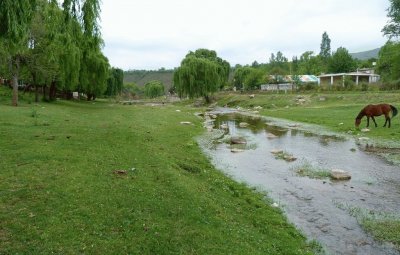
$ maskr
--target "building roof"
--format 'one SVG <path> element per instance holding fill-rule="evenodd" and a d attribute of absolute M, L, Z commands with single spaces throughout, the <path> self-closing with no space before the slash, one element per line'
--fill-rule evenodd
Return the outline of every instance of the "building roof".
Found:
<path fill-rule="evenodd" d="M 298 79 L 299 77 L 300 82 L 305 83 L 314 82 L 318 83 L 319 81 L 318 77 L 314 75 L 297 75 Z M 295 75 L 287 75 L 279 77 L 285 82 L 293 82 L 293 77 L 294 79 Z M 275 76 L 271 75 L 270 74 L 270 78 L 275 78 Z"/>
<path fill-rule="evenodd" d="M 360 72 L 352 72 L 348 73 L 343 73 L 327 74 L 323 74 L 317 77 L 322 78 L 336 76 L 368 76 L 366 77 L 371 76 L 379 77 L 379 75 L 370 73 Z"/>

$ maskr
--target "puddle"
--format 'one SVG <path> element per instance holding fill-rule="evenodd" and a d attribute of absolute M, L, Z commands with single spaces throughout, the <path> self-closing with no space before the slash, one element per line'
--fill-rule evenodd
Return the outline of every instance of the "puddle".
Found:
<path fill-rule="evenodd" d="M 220 115 L 213 121 L 215 130 L 208 133 L 217 133 L 216 137 L 220 138 L 218 143 L 209 143 L 210 134 L 206 134 L 199 142 L 205 153 L 209 155 L 214 165 L 226 174 L 236 180 L 268 192 L 269 196 L 282 208 L 289 220 L 299 228 L 310 240 L 315 239 L 325 248 L 328 254 L 400 254 L 392 245 L 376 241 L 361 228 L 355 216 L 350 214 L 348 208 L 357 208 L 363 211 L 369 211 L 399 216 L 400 206 L 400 167 L 390 164 L 382 158 L 372 153 L 368 153 L 360 149 L 354 140 L 327 133 L 317 135 L 301 126 L 257 117 L 243 116 L 228 112 L 228 114 Z M 333 181 L 329 179 L 314 179 L 298 175 L 294 169 L 305 163 L 311 164 L 320 169 L 341 169 L 351 173 L 351 179 L 347 181 Z M 227 142 L 231 136 L 245 138 L 247 142 L 246 148 L 237 153 L 232 153 L 232 145 Z M 270 151 L 281 150 L 297 159 L 293 161 L 280 160 Z M 246 129 L 239 126 L 242 122 L 250 124 Z M 219 129 L 221 125 L 228 126 L 223 130 Z"/>

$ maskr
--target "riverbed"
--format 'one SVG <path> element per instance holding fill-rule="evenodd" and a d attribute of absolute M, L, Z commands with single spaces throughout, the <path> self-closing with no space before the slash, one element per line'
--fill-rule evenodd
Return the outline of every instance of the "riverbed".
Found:
<path fill-rule="evenodd" d="M 360 226 L 361 217 L 399 217 L 400 207 L 400 168 L 375 154 L 366 152 L 355 139 L 324 131 L 318 132 L 300 123 L 281 122 L 256 116 L 245 116 L 230 110 L 219 110 L 208 113 L 216 119 L 209 121 L 214 129 L 199 140 L 204 152 L 209 156 L 216 167 L 232 178 L 267 193 L 273 201 L 273 205 L 281 208 L 291 222 L 306 235 L 309 240 L 317 240 L 329 254 L 400 254 L 391 244 L 377 241 Z M 351 180 L 335 181 L 330 178 L 313 178 L 299 174 L 299 169 L 306 166 L 316 169 L 342 169 L 351 175 Z M 246 139 L 246 144 L 232 146 L 229 142 L 231 137 L 240 137 Z M 278 150 L 292 156 L 293 160 L 286 160 L 271 153 Z M 214 137 L 211 142 L 210 137 Z"/>

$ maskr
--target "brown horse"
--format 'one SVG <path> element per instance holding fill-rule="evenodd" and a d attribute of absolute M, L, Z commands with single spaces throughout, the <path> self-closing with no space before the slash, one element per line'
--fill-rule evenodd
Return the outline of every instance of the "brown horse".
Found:
<path fill-rule="evenodd" d="M 385 115 L 385 122 L 383 127 L 386 127 L 387 122 L 388 124 L 388 128 L 390 128 L 391 124 L 391 118 L 389 115 L 390 112 L 392 112 L 392 118 L 396 116 L 398 112 L 398 111 L 393 105 L 387 104 L 380 104 L 376 105 L 368 105 L 362 109 L 358 115 L 355 120 L 355 125 L 357 129 L 361 123 L 361 119 L 365 116 L 367 116 L 367 127 L 369 127 L 369 120 L 371 117 L 375 125 L 377 128 L 377 124 L 375 120 L 374 116 L 378 116 Z"/>

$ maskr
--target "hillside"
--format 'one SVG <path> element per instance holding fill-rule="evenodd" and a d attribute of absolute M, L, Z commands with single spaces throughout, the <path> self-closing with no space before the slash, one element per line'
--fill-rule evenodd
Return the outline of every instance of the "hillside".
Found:
<path fill-rule="evenodd" d="M 160 81 L 164 84 L 166 88 L 170 88 L 172 86 L 173 82 L 173 76 L 174 70 L 166 70 L 160 69 L 162 70 L 153 70 L 149 71 L 145 70 L 133 70 L 125 71 L 124 74 L 124 83 L 128 83 L 133 82 L 140 86 L 144 86 L 147 82 L 155 80 L 159 80 Z"/>
<path fill-rule="evenodd" d="M 373 58 L 378 58 L 378 53 L 379 55 L 380 48 L 378 48 L 371 50 L 367 51 L 354 53 L 350 53 L 351 56 L 356 59 L 363 60 L 367 60 Z"/>

